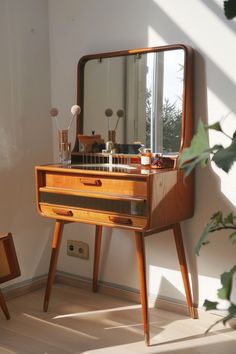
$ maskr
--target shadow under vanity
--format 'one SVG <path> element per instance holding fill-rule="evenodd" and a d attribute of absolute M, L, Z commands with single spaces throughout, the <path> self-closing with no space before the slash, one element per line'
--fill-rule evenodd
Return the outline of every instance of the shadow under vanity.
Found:
<path fill-rule="evenodd" d="M 197 317 L 197 312 L 193 305 L 186 261 L 181 231 L 180 222 L 193 216 L 194 203 L 192 175 L 184 179 L 183 173 L 178 167 L 178 158 L 183 148 L 189 145 L 192 135 L 192 89 L 193 49 L 181 44 L 159 47 L 88 55 L 81 58 L 78 65 L 78 104 L 81 108 L 81 113 L 77 119 L 77 134 L 70 164 L 59 164 L 36 166 L 37 207 L 40 214 L 55 220 L 51 259 L 44 302 L 44 311 L 48 310 L 49 301 L 56 270 L 57 262 L 64 225 L 70 222 L 81 222 L 95 225 L 95 242 L 93 280 L 93 292 L 98 291 L 99 277 L 99 261 L 103 226 L 131 230 L 135 240 L 140 286 L 145 342 L 149 345 L 148 297 L 147 292 L 145 262 L 145 237 L 172 228 L 174 237 L 190 315 L 193 319 Z M 138 151 L 143 146 L 152 151 L 148 165 L 142 163 L 142 154 Z"/>

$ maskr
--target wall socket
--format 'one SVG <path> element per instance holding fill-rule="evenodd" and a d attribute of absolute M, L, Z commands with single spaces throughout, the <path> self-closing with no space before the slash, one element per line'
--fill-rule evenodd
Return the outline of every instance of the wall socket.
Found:
<path fill-rule="evenodd" d="M 67 240 L 67 255 L 84 259 L 89 259 L 89 245 L 86 243 L 81 241 L 71 240 Z"/>

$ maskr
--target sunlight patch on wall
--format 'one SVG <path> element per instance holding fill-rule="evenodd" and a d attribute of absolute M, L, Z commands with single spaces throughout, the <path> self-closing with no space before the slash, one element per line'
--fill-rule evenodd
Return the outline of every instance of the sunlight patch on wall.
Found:
<path fill-rule="evenodd" d="M 185 301 L 185 292 L 182 277 L 180 271 L 166 268 L 162 267 L 158 267 L 150 265 L 149 268 L 149 287 L 148 292 L 153 295 L 162 296 L 173 298 L 183 301 Z M 199 288 L 198 290 L 199 296 L 198 303 L 201 308 L 206 298 L 212 301 L 218 300 L 216 296 L 217 290 L 221 287 L 219 278 L 217 278 L 200 275 L 198 277 Z M 189 274 L 190 285 L 192 290 L 191 279 L 191 274 Z M 196 298 L 196 294 L 193 294 L 193 298 Z"/>
<path fill-rule="evenodd" d="M 217 301 L 219 300 L 217 297 L 217 290 L 221 287 L 220 282 L 221 281 L 217 278 L 209 277 L 201 275 L 199 275 L 198 280 L 200 285 L 199 290 L 199 307 L 202 307 L 203 304 L 206 299 L 213 301 Z"/>
<path fill-rule="evenodd" d="M 158 33 L 157 32 L 152 26 L 148 26 L 147 33 L 148 31 L 148 47 L 159 46 L 168 44 L 167 43 L 162 36 Z"/>
<path fill-rule="evenodd" d="M 188 42 L 192 41 L 195 48 L 200 48 L 203 53 L 207 53 L 207 55 L 212 61 L 231 81 L 235 82 L 236 78 L 231 77 L 234 71 L 235 65 L 230 56 L 225 55 L 229 47 L 235 43 L 235 33 L 229 28 L 227 19 L 225 18 L 220 19 L 216 13 L 202 1 L 196 0 L 189 1 L 179 0 L 178 2 L 170 1 L 153 0 L 157 7 L 163 11 L 169 20 L 173 22 L 173 26 L 177 26 L 176 30 L 180 29 L 189 39 Z M 220 5 L 216 4 L 218 10 L 223 14 L 222 1 Z M 189 16 L 188 13 L 197 13 L 199 16 Z M 205 31 L 205 36 L 199 36 L 199 29 L 203 34 Z M 217 27 L 217 35 L 213 30 Z M 201 23 L 199 23 L 199 18 L 201 18 Z"/>

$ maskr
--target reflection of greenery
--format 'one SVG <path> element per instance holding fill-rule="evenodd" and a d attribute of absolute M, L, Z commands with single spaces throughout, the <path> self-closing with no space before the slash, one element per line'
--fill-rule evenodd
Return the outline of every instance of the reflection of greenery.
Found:
<path fill-rule="evenodd" d="M 145 134 L 146 138 L 146 142 L 145 142 L 147 147 L 150 147 L 150 143 L 151 125 L 151 90 L 146 90 L 146 113 L 145 111 L 146 117 L 146 130 Z"/>
<path fill-rule="evenodd" d="M 162 112 L 163 128 L 163 151 L 170 152 L 177 152 L 179 151 L 181 135 L 181 129 L 182 111 L 176 105 L 176 103 L 171 103 L 167 98 L 164 103 Z"/>
<path fill-rule="evenodd" d="M 163 107 L 161 114 L 161 118 L 163 123 L 163 152 L 175 152 L 179 151 L 180 142 L 182 113 L 181 109 L 177 107 L 176 103 L 171 103 L 167 98 L 164 102 Z M 151 123 L 151 92 L 147 90 L 146 97 L 146 147 L 150 147 Z"/>

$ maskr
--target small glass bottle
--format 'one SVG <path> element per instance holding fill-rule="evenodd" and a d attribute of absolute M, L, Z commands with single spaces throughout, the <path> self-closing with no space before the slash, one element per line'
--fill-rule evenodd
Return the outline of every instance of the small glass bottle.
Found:
<path fill-rule="evenodd" d="M 141 165 L 145 167 L 150 167 L 151 165 L 151 159 L 152 155 L 151 150 L 150 148 L 142 148 L 141 151 Z"/>

